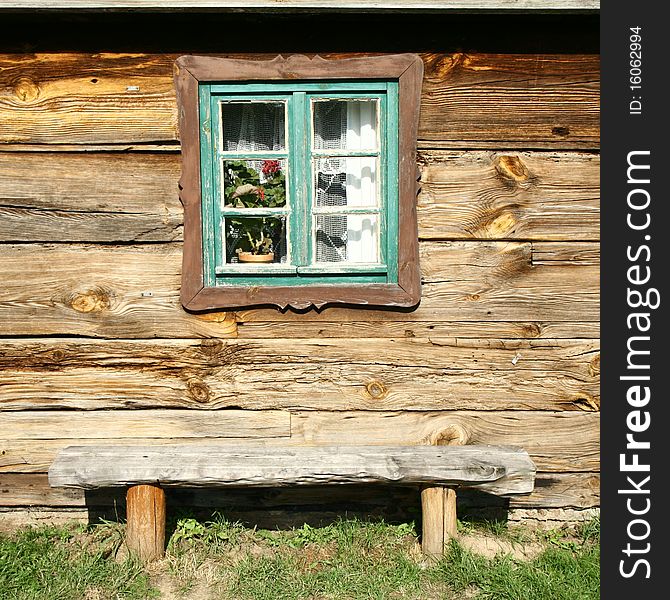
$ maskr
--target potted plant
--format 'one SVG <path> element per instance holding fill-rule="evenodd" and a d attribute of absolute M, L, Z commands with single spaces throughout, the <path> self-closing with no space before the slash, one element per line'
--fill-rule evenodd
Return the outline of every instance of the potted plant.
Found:
<path fill-rule="evenodd" d="M 281 169 L 281 163 L 276 160 L 263 160 L 260 172 L 250 166 L 249 161 L 227 161 L 224 170 L 224 190 L 226 205 L 238 208 L 271 208 L 284 206 L 286 202 L 285 176 Z M 274 262 L 276 248 L 281 237 L 283 227 L 282 219 L 275 217 L 255 217 L 231 217 L 227 219 L 226 237 L 230 239 L 238 238 L 236 252 L 240 262 Z"/>

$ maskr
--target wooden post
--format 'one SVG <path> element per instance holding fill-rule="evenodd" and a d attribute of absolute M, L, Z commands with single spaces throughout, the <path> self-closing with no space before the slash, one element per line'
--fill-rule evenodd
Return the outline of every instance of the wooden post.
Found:
<path fill-rule="evenodd" d="M 148 562 L 163 557 L 165 544 L 166 504 L 164 491 L 159 485 L 150 484 L 146 485 L 133 485 L 127 489 L 127 527 L 126 542 L 129 550 L 137 555 L 143 561 Z"/>
<path fill-rule="evenodd" d="M 422 517 L 422 551 L 428 555 L 439 556 L 443 555 L 445 546 L 451 538 L 456 536 L 456 492 L 454 488 L 442 486 L 424 486 L 421 491 Z"/>

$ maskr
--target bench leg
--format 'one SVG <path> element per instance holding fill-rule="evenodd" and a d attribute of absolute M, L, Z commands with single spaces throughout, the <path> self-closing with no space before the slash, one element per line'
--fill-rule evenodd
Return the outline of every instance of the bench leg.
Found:
<path fill-rule="evenodd" d="M 148 562 L 163 557 L 165 544 L 166 505 L 164 489 L 157 485 L 135 485 L 128 488 L 126 497 L 127 507 L 127 527 L 126 542 L 129 550 L 137 555 L 141 560 Z"/>
<path fill-rule="evenodd" d="M 451 538 L 456 536 L 456 492 L 453 488 L 441 486 L 424 486 L 421 491 L 422 517 L 422 549 L 425 555 L 443 556 L 445 546 Z"/>

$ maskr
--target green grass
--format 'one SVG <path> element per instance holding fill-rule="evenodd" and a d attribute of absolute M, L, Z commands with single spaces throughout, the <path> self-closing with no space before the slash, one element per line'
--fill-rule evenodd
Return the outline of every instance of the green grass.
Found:
<path fill-rule="evenodd" d="M 70 527 L 43 527 L 0 536 L 0 599 L 58 599 L 109 600 L 160 597 L 159 588 L 171 598 L 230 600 L 378 600 L 452 600 L 468 599 L 487 600 L 595 600 L 599 598 L 599 522 L 595 520 L 569 531 L 533 532 L 489 524 L 482 530 L 466 523 L 459 524 L 462 535 L 484 534 L 506 540 L 513 545 L 531 541 L 542 550 L 533 560 L 520 560 L 501 554 L 489 559 L 474 554 L 453 541 L 445 557 L 438 561 L 425 559 L 419 551 L 413 524 L 394 525 L 346 520 L 321 528 L 306 526 L 289 531 L 251 530 L 215 514 L 211 521 L 202 522 L 188 516 L 175 521 L 165 560 L 146 568 L 129 559 L 118 558 L 124 526 L 109 523 L 92 528 Z"/>
<path fill-rule="evenodd" d="M 90 541 L 82 536 L 81 528 L 42 527 L 24 529 L 13 535 L 0 534 L 0 600 L 64 600 L 91 599 L 100 600 L 121 598 L 128 599 L 152 597 L 148 578 L 141 565 L 130 559 L 120 562 L 109 560 L 109 544 L 100 539 L 89 550 L 83 544 Z M 92 540 L 102 537 L 102 528 L 89 536 Z"/>

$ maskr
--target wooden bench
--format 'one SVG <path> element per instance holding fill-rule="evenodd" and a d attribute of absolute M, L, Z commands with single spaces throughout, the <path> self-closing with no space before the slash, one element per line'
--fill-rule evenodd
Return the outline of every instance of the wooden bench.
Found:
<path fill-rule="evenodd" d="M 284 447 L 172 445 L 168 446 L 70 446 L 59 452 L 49 470 L 50 486 L 90 489 L 127 486 L 127 546 L 145 560 L 151 560 L 164 554 L 166 509 L 164 487 L 243 486 L 267 487 L 297 485 L 368 483 L 412 484 L 421 486 L 422 521 L 422 548 L 427 554 L 441 554 L 448 539 L 456 533 L 455 488 L 472 487 L 501 496 L 531 493 L 534 486 L 535 466 L 524 450 L 510 447 L 474 445 L 458 446 L 405 446 L 401 447 L 371 446 Z"/>

